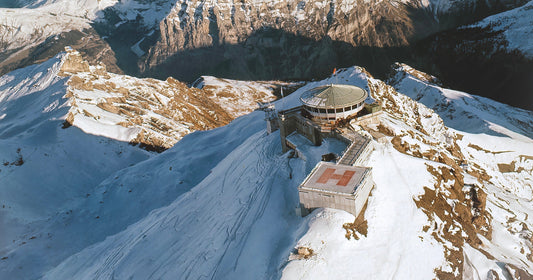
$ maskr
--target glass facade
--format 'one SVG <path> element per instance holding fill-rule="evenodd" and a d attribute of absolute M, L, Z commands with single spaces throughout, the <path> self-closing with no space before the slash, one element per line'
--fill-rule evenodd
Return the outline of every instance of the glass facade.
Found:
<path fill-rule="evenodd" d="M 328 109 L 309 107 L 311 106 L 304 105 L 303 108 L 310 113 L 315 113 L 312 115 L 321 114 L 341 114 L 352 111 L 358 109 L 360 109 L 364 102 L 360 102 L 360 103 L 342 108 L 328 108 Z M 336 118 L 329 118 L 327 119 L 332 119 L 334 120 Z M 322 116 L 318 116 L 316 117 L 320 117 Z"/>

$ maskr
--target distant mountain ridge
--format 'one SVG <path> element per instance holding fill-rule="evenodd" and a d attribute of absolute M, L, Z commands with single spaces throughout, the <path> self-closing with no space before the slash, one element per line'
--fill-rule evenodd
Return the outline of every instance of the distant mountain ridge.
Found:
<path fill-rule="evenodd" d="M 405 56 L 401 49 L 420 39 L 436 32 L 480 19 L 489 14 L 514 7 L 525 2 L 507 1 L 362 1 L 340 0 L 327 3 L 315 1 L 246 1 L 234 3 L 230 1 L 182 1 L 177 3 L 159 25 L 157 40 L 155 44 L 144 49 L 146 56 L 139 61 L 140 72 L 162 77 L 170 75 L 187 80 L 190 76 L 172 65 L 184 62 L 192 66 L 195 71 L 255 79 L 291 78 L 315 78 L 328 73 L 326 69 L 332 69 L 335 65 L 348 66 L 356 62 L 361 63 L 374 70 L 391 65 L 389 60 L 384 67 L 381 56 L 398 57 Z M 203 55 L 211 58 L 207 64 L 193 57 Z M 315 63 L 307 63 L 301 59 L 302 55 Z M 273 63 L 268 58 L 274 58 Z"/>
<path fill-rule="evenodd" d="M 471 0 L 451 1 L 373 1 L 337 0 L 329 2 L 302 1 L 199 1 L 81 0 L 75 1 L 49 0 L 45 1 L 25 1 L 26 8 L 10 9 L 0 8 L 0 16 L 5 19 L 0 25 L 0 74 L 48 59 L 68 45 L 75 46 L 93 65 L 103 61 L 112 73 L 126 73 L 133 76 L 165 79 L 170 76 L 183 82 L 191 82 L 203 75 L 252 80 L 308 80 L 326 77 L 334 67 L 348 67 L 355 64 L 362 65 L 381 78 L 385 78 L 392 62 L 404 62 L 437 75 L 450 86 L 523 107 L 519 101 L 533 86 L 525 79 L 533 69 L 532 60 L 504 40 L 484 40 L 484 28 L 458 28 L 499 12 L 521 7 L 527 0 L 486 1 Z M 487 35 L 518 28 L 531 33 L 530 25 L 524 24 L 520 26 L 505 24 Z M 463 72 L 485 72 L 474 79 L 465 80 Z M 493 78 L 482 81 L 482 76 L 507 75 L 502 82 Z M 485 56 L 482 49 L 494 49 L 499 51 L 497 56 Z M 520 18 L 527 19 L 529 11 L 525 5 Z M 458 63 L 460 71 L 455 71 L 449 63 Z M 497 92 L 511 92 L 511 98 Z M 461 52 L 465 48 L 482 51 Z M 473 37 L 474 44 L 464 43 Z"/>

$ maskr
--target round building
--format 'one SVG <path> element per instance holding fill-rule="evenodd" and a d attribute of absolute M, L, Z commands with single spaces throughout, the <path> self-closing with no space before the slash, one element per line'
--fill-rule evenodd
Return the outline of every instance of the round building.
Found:
<path fill-rule="evenodd" d="M 355 115 L 364 108 L 364 102 L 368 95 L 364 89 L 351 85 L 331 84 L 314 88 L 302 94 L 300 98 L 303 105 L 304 110 L 308 112 L 312 117 L 320 120 L 331 121 L 348 118 Z"/>

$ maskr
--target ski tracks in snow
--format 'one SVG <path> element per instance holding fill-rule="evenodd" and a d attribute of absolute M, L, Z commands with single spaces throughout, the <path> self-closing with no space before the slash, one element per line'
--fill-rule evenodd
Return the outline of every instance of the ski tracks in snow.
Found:
<path fill-rule="evenodd" d="M 225 247 L 224 252 L 214 268 L 211 279 L 216 279 L 220 278 L 219 272 L 221 267 L 236 269 L 239 260 L 250 233 L 250 229 L 253 225 L 253 222 L 258 220 L 264 213 L 269 201 L 273 185 L 273 179 L 280 170 L 281 162 L 283 158 L 276 154 L 278 142 L 270 140 L 268 141 L 257 141 L 252 153 L 255 154 L 256 161 L 254 166 L 243 166 L 243 168 L 237 169 L 232 168 L 228 169 L 224 177 L 223 186 L 224 187 L 229 172 L 231 177 L 238 177 L 237 181 L 232 183 L 248 188 L 253 188 L 246 201 L 238 201 L 241 207 L 238 213 L 238 217 L 233 225 L 227 232 L 228 237 L 224 243 Z M 237 252 L 236 256 L 229 257 L 233 259 L 231 266 L 223 265 L 232 246 L 236 247 Z M 245 175 L 252 173 L 258 174 L 254 181 L 250 181 L 251 178 Z M 236 176 L 232 172 L 236 169 L 240 174 Z M 238 165 L 241 161 L 235 161 L 231 166 Z M 265 132 L 260 132 L 261 137 L 265 138 Z M 242 236 L 238 236 L 239 233 L 245 234 Z M 251 222 L 247 224 L 247 219 Z"/>
<path fill-rule="evenodd" d="M 172 278 L 177 275 L 185 279 L 216 279 L 227 278 L 249 261 L 251 243 L 262 243 L 263 233 L 252 228 L 262 228 L 266 225 L 263 216 L 271 200 L 273 187 L 278 187 L 280 173 L 285 172 L 283 162 L 286 158 L 280 153 L 279 138 L 274 135 L 266 135 L 265 131 L 260 131 L 249 138 L 217 165 L 203 181 L 168 206 L 154 210 L 146 217 L 119 233 L 72 256 L 46 275 L 48 279 L 71 278 L 85 279 L 140 278 Z M 256 269 L 258 274 L 269 267 L 262 261 L 270 259 L 270 251 L 266 250 L 256 262 L 266 267 Z M 273 218 L 269 216 L 266 223 Z"/>

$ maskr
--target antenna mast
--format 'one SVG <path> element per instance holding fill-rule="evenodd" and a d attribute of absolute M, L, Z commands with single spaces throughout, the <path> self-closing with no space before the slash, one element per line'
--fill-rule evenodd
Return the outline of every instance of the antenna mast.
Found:
<path fill-rule="evenodd" d="M 282 110 L 285 110 L 285 103 L 283 91 L 283 86 L 281 86 L 281 90 L 282 104 Z"/>

